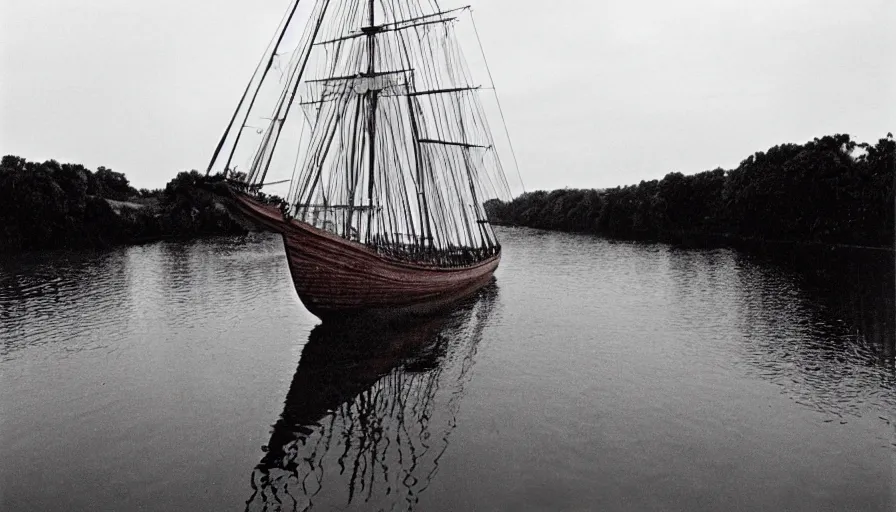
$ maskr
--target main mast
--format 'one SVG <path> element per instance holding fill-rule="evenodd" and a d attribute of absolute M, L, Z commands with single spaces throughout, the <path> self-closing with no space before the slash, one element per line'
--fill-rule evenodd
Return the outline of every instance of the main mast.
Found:
<path fill-rule="evenodd" d="M 370 237 L 373 220 L 373 203 L 375 160 L 375 151 L 376 113 L 378 97 L 378 89 L 367 90 L 368 100 L 368 121 L 367 125 L 369 149 L 368 162 L 369 166 L 368 179 L 368 195 L 367 232 L 365 236 L 365 242 L 370 242 Z M 375 24 L 375 9 L 374 0 L 369 0 L 369 26 L 364 30 L 367 34 L 368 61 L 367 74 L 371 77 L 375 76 L 376 34 L 379 28 Z"/>

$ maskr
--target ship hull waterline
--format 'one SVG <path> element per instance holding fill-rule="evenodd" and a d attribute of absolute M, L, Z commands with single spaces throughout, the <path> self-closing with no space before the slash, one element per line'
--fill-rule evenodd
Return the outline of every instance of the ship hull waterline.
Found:
<path fill-rule="evenodd" d="M 254 222 L 272 231 L 282 234 L 288 263 L 294 285 L 300 300 L 311 313 L 323 320 L 336 317 L 360 316 L 378 319 L 389 319 L 411 315 L 426 315 L 447 307 L 472 294 L 490 282 L 500 261 L 500 253 L 473 265 L 456 268 L 445 268 L 399 261 L 380 254 L 362 244 L 350 241 L 295 219 L 286 219 L 278 208 L 260 202 L 240 192 L 232 191 L 231 198 L 240 212 Z"/>

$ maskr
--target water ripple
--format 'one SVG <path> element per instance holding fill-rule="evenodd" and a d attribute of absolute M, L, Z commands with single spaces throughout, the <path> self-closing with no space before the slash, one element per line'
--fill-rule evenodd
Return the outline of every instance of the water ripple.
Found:
<path fill-rule="evenodd" d="M 0 260 L 0 389 L 3 509 L 233 509 L 250 496 L 251 509 L 350 500 L 364 510 L 409 498 L 398 506 L 428 510 L 594 508 L 720 510 L 736 500 L 746 510 L 893 510 L 889 493 L 896 428 L 895 321 L 891 264 L 858 254 L 813 256 L 787 263 L 726 250 L 688 250 L 660 244 L 619 243 L 586 236 L 509 229 L 500 231 L 505 253 L 497 278 L 500 290 L 491 313 L 444 327 L 420 345 L 410 336 L 321 329 L 296 298 L 279 237 L 266 235 L 154 244 L 102 252 L 29 254 Z M 379 349 L 343 364 L 333 350 L 363 344 L 373 336 L 392 349 L 419 347 L 383 363 Z M 213 493 L 184 493 L 183 489 L 215 489 Z"/>

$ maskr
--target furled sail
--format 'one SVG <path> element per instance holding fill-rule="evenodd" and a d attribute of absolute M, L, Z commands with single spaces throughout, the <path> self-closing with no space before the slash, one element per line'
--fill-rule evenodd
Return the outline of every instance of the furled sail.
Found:
<path fill-rule="evenodd" d="M 290 217 L 384 253 L 406 259 L 437 262 L 480 261 L 500 250 L 482 203 L 492 198 L 508 199 L 510 192 L 480 94 L 482 84 L 476 82 L 457 35 L 457 26 L 467 20 L 468 8 L 440 10 L 436 1 L 402 0 L 315 0 L 300 38 L 294 27 L 300 0 L 289 9 L 274 40 L 247 89 L 208 169 L 238 176 L 249 190 L 258 190 L 274 176 L 290 178 L 285 210 Z M 290 39 L 298 42 L 289 50 Z"/>

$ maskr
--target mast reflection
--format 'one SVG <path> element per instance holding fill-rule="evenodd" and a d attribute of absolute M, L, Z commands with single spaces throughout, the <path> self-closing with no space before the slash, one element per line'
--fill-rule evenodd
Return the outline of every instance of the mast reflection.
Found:
<path fill-rule="evenodd" d="M 478 343 L 495 303 L 497 288 L 494 281 L 451 311 L 404 326 L 372 329 L 356 323 L 319 325 L 311 332 L 289 390 L 281 417 L 275 424 L 265 454 L 251 476 L 252 492 L 245 510 L 310 510 L 314 509 L 413 510 L 438 470 L 439 461 L 447 448 L 464 388 L 470 377 Z"/>

